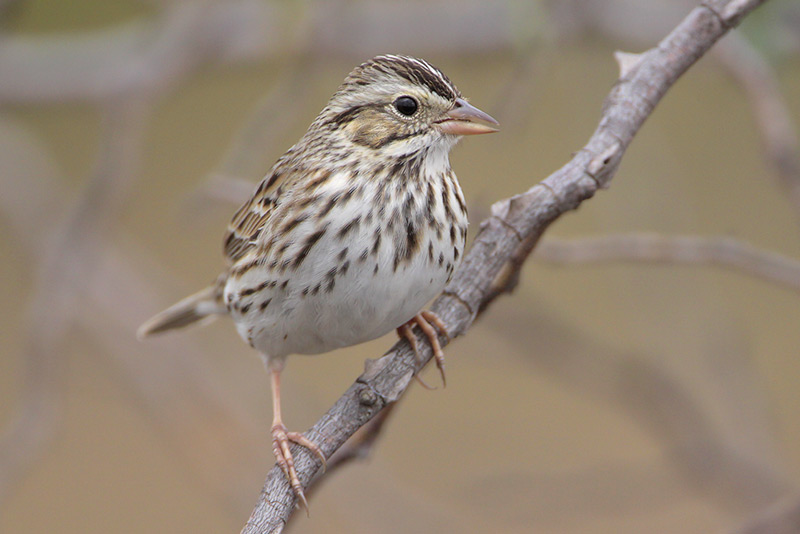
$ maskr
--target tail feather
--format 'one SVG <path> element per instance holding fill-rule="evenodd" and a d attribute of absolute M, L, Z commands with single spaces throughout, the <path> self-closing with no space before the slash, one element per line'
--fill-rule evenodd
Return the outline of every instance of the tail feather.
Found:
<path fill-rule="evenodd" d="M 220 286 L 218 284 L 206 288 L 182 300 L 154 316 L 141 325 L 137 332 L 137 337 L 140 339 L 172 329 L 184 327 L 206 318 L 227 313 L 226 307 L 222 304 Z"/>

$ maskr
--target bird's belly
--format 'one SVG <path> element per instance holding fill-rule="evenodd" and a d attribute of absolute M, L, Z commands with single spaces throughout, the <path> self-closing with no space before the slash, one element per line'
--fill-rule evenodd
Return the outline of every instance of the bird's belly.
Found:
<path fill-rule="evenodd" d="M 425 304 L 440 292 L 447 279 L 447 273 L 442 270 L 433 271 L 417 265 L 407 267 L 397 276 L 390 273 L 374 272 L 374 265 L 352 268 L 337 280 L 331 292 L 321 292 L 317 295 L 301 297 L 296 304 L 289 329 L 292 340 L 288 348 L 291 353 L 314 354 L 360 343 L 379 337 L 396 328 L 411 318 L 422 309 Z"/>
<path fill-rule="evenodd" d="M 443 289 L 456 267 L 464 248 L 465 228 L 455 240 L 446 233 L 439 238 L 431 231 L 410 254 L 399 246 L 407 237 L 384 237 L 375 251 L 374 235 L 357 233 L 348 240 L 321 239 L 296 271 L 286 273 L 285 285 L 280 275 L 269 271 L 268 266 L 252 270 L 237 280 L 229 280 L 226 291 L 229 295 L 247 293 L 247 288 L 262 286 L 265 280 L 276 280 L 258 296 L 254 294 L 242 299 L 231 311 L 240 335 L 259 351 L 271 357 L 281 357 L 288 354 L 317 354 L 367 341 L 382 336 L 409 320 Z M 270 304 L 262 306 L 268 298 Z"/>

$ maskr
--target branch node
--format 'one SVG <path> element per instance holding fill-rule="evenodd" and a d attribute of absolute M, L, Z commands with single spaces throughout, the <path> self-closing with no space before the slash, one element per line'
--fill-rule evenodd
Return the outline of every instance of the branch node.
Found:
<path fill-rule="evenodd" d="M 616 143 L 608 147 L 590 160 L 585 169 L 586 174 L 594 180 L 600 189 L 608 189 L 610 181 L 609 178 L 618 165 L 623 153 L 623 147 L 618 138 L 614 136 Z"/>
<path fill-rule="evenodd" d="M 475 318 L 476 314 L 472 307 L 468 302 L 455 292 L 451 290 L 446 289 L 441 293 L 440 298 L 445 297 L 450 297 L 452 298 L 465 307 L 468 312 L 470 317 Z M 450 332 L 456 337 L 460 332 Z"/>
<path fill-rule="evenodd" d="M 490 219 L 494 219 L 500 222 L 502 226 L 503 226 L 512 231 L 518 240 L 521 241 L 523 240 L 522 234 L 520 232 L 516 227 L 501 217 L 494 214 L 490 216 Z"/>
<path fill-rule="evenodd" d="M 558 193 L 555 189 L 548 184 L 546 180 L 542 180 L 538 185 L 542 187 L 548 191 L 553 197 L 556 201 L 557 205 L 564 205 L 564 199 Z"/>
<path fill-rule="evenodd" d="M 378 403 L 379 397 L 378 395 L 372 388 L 365 384 L 363 388 L 359 391 L 358 398 L 360 404 L 367 407 L 371 407 Z"/>
<path fill-rule="evenodd" d="M 620 78 L 625 78 L 633 71 L 634 71 L 639 64 L 643 54 L 639 53 L 632 53 L 620 51 L 614 52 L 614 57 L 618 64 L 620 71 Z"/>

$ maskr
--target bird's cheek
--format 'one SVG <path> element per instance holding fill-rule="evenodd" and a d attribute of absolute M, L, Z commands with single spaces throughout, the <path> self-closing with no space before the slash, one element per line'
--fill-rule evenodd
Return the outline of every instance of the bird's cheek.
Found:
<path fill-rule="evenodd" d="M 350 129 L 349 136 L 354 143 L 372 148 L 379 148 L 385 145 L 390 138 L 391 132 L 387 129 L 378 124 L 362 124 L 354 125 Z"/>

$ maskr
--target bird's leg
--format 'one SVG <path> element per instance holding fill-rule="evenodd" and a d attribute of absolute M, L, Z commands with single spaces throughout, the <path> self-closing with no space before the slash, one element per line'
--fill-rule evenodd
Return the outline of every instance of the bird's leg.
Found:
<path fill-rule="evenodd" d="M 273 441 L 272 448 L 277 463 L 284 472 L 295 494 L 308 513 L 308 504 L 296 471 L 292 454 L 290 450 L 290 443 L 293 442 L 305 447 L 315 454 L 321 460 L 323 471 L 326 467 L 326 461 L 324 455 L 318 446 L 300 433 L 288 431 L 282 421 L 280 397 L 280 376 L 284 362 L 271 361 L 268 366 L 271 378 L 273 409 L 273 421 L 271 429 Z"/>
<path fill-rule="evenodd" d="M 446 388 L 446 378 L 444 364 L 444 355 L 438 337 L 437 329 L 445 338 L 449 339 L 449 335 L 446 327 L 442 320 L 434 313 L 430 311 L 424 310 L 397 329 L 398 336 L 407 339 L 418 360 L 419 360 L 419 353 L 416 338 L 412 332 L 412 328 L 414 324 L 418 325 L 429 341 L 431 345 L 436 363 L 441 375 L 443 384 Z M 421 384 L 428 389 L 432 389 L 418 377 L 417 378 Z"/>

